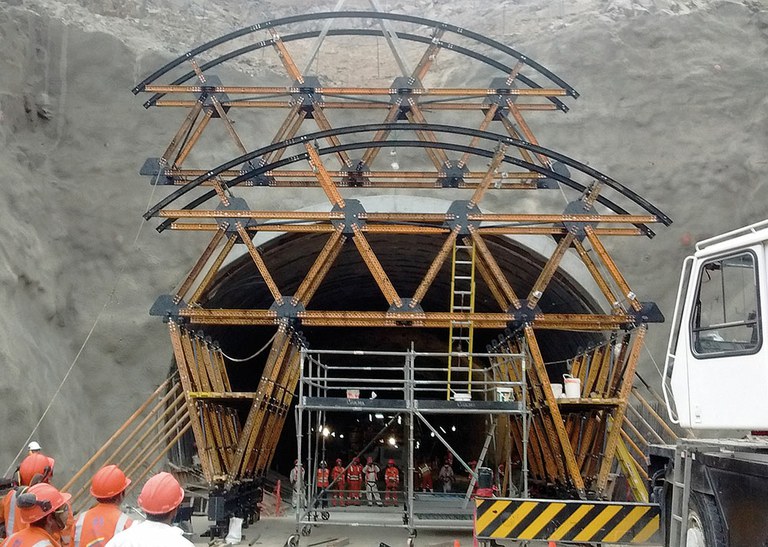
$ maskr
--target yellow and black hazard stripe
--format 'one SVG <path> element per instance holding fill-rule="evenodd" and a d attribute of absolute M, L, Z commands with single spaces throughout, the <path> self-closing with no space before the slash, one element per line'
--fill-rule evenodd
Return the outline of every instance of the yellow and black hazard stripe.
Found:
<path fill-rule="evenodd" d="M 615 543 L 640 545 L 661 543 L 659 506 L 654 504 L 622 503 L 587 501 L 508 499 L 476 499 L 476 512 L 475 533 L 479 539 L 501 539 Z"/>

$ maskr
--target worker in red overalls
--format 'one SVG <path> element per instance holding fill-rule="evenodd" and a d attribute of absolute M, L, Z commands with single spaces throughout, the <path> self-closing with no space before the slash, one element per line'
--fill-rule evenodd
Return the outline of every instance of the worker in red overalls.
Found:
<path fill-rule="evenodd" d="M 360 493 L 362 485 L 362 480 L 363 468 L 360 464 L 358 457 L 355 457 L 352 462 L 347 471 L 346 481 L 349 501 L 350 505 L 360 505 Z"/>
<path fill-rule="evenodd" d="M 329 486 L 329 471 L 326 463 L 324 460 L 320 462 L 320 466 L 317 470 L 316 479 L 316 484 L 321 508 L 325 508 L 328 506 L 327 495 L 327 490 Z"/>
<path fill-rule="evenodd" d="M 341 507 L 345 506 L 345 470 L 341 459 L 336 459 L 336 464 L 331 472 L 331 478 L 334 483 L 334 490 L 332 500 L 332 505 Z"/>
<path fill-rule="evenodd" d="M 434 492 L 433 487 L 433 483 L 432 470 L 428 462 L 424 461 L 419 467 L 418 470 L 420 474 L 421 482 L 421 488 L 422 492 Z"/>
<path fill-rule="evenodd" d="M 398 495 L 400 480 L 399 471 L 395 464 L 395 459 L 389 459 L 388 466 L 385 471 L 385 505 L 398 505 Z"/>

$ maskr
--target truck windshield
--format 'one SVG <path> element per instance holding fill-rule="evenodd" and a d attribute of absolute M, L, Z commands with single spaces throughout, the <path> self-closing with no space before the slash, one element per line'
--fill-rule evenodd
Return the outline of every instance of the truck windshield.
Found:
<path fill-rule="evenodd" d="M 696 304 L 692 319 L 692 346 L 697 356 L 718 356 L 754 353 L 759 349 L 762 336 L 760 330 L 758 288 L 755 255 L 749 251 L 703 263 L 700 270 Z"/>

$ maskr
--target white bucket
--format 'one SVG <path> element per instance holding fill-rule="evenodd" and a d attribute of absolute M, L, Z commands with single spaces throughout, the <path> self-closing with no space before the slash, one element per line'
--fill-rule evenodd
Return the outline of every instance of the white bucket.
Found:
<path fill-rule="evenodd" d="M 551 384 L 552 391 L 555 398 L 559 398 L 563 397 L 563 384 L 558 383 L 555 383 Z"/>
<path fill-rule="evenodd" d="M 498 402 L 509 402 L 513 400 L 513 392 L 511 387 L 496 387 L 496 394 Z"/>
<path fill-rule="evenodd" d="M 568 374 L 563 375 L 564 383 L 564 392 L 566 398 L 580 398 L 581 394 L 581 382 L 580 378 L 576 378 Z"/>
<path fill-rule="evenodd" d="M 467 401 L 471 401 L 471 394 L 469 393 L 455 393 L 454 396 L 454 400 L 457 401 L 462 401 L 466 402 Z"/>

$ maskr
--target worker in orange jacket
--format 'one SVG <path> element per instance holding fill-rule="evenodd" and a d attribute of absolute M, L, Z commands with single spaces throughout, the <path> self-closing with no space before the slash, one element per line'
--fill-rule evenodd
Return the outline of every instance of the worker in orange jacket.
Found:
<path fill-rule="evenodd" d="M 20 509 L 17 503 L 17 497 L 27 491 L 32 485 L 40 483 L 49 483 L 53 475 L 55 460 L 39 452 L 35 452 L 25 457 L 18 468 L 19 482 L 20 486 L 10 491 L 3 500 L 3 505 L 0 523 L 4 525 L 6 537 L 25 528 L 25 524 L 20 517 Z M 53 533 L 54 537 L 61 546 L 71 546 L 74 524 L 71 508 L 67 502 L 66 507 L 66 525 L 61 529 L 55 529 Z"/>
<path fill-rule="evenodd" d="M 348 467 L 346 479 L 349 502 L 350 505 L 360 505 L 360 493 L 362 485 L 363 468 L 360 464 L 358 457 L 354 457 L 352 464 Z"/>
<path fill-rule="evenodd" d="M 104 545 L 116 534 L 129 527 L 133 522 L 126 514 L 121 511 L 120 506 L 125 496 L 125 491 L 131 482 L 117 465 L 107 465 L 98 470 L 92 478 L 90 492 L 96 498 L 97 504 L 88 510 L 80 514 L 76 520 L 74 532 L 74 547 L 99 547 Z"/>
<path fill-rule="evenodd" d="M 388 459 L 388 467 L 386 468 L 384 477 L 385 483 L 385 496 L 384 505 L 398 505 L 398 494 L 400 482 L 400 477 L 398 468 L 395 465 L 395 459 Z"/>
<path fill-rule="evenodd" d="M 332 506 L 345 506 L 345 469 L 340 458 L 336 458 L 336 464 L 332 470 L 331 477 L 334 484 L 334 491 L 332 499 Z"/>
<path fill-rule="evenodd" d="M 316 484 L 318 492 L 318 496 L 321 508 L 325 508 L 328 506 L 327 495 L 327 490 L 330 484 L 329 473 L 326 462 L 322 460 L 316 474 Z"/>
<path fill-rule="evenodd" d="M 61 534 L 67 524 L 67 516 L 70 512 L 69 507 L 70 494 L 59 492 L 56 488 L 49 484 L 41 482 L 29 487 L 25 492 L 18 494 L 16 502 L 19 511 L 17 515 L 24 527 L 6 539 L 4 545 L 8 547 L 59 547 L 62 545 L 55 536 Z"/>

